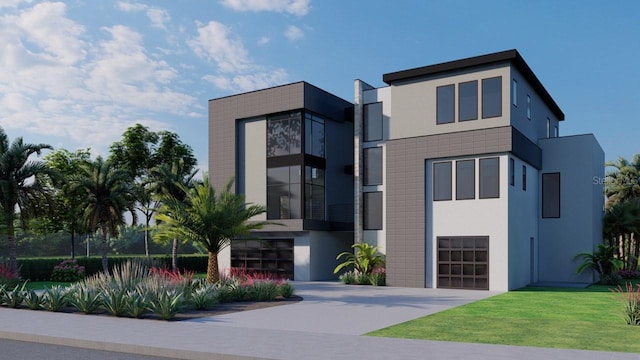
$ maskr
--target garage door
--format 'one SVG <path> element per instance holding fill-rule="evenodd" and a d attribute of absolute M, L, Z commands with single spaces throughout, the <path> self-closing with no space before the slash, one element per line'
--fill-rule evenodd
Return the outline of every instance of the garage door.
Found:
<path fill-rule="evenodd" d="M 488 273 L 489 268 L 488 257 L 489 236 L 467 236 L 463 237 L 458 236 L 454 237 L 437 237 L 438 251 L 438 257 L 437 261 L 438 265 L 438 288 L 475 289 L 489 290 Z"/>
<path fill-rule="evenodd" d="M 251 240 L 235 240 L 231 242 L 231 266 L 235 268 L 244 268 L 249 271 L 254 271 L 264 273 L 270 273 L 283 278 L 294 279 L 294 256 L 293 251 L 294 247 L 294 243 L 293 239 L 273 239 L 263 240 L 253 239 Z"/>

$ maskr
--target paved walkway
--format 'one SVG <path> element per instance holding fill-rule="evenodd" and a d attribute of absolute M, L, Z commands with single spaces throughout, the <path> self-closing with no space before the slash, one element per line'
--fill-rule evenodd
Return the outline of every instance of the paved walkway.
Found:
<path fill-rule="evenodd" d="M 335 283 L 314 282 L 310 283 L 295 283 L 297 291 L 305 300 L 294 304 L 180 322 L 168 322 L 70 314 L 0 308 L 0 338 L 37 342 L 182 359 L 413 359 L 421 358 L 454 359 L 469 357 L 476 359 L 614 359 L 640 359 L 640 355 L 628 354 L 445 342 L 368 337 L 359 335 L 370 331 L 494 295 L 490 292 L 457 290 L 346 286 Z"/>

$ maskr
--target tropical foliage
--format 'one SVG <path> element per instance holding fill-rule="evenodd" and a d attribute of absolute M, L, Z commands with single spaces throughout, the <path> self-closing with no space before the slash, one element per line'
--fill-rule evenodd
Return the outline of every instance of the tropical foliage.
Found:
<path fill-rule="evenodd" d="M 616 284 L 619 279 L 616 272 L 621 269 L 623 265 L 623 262 L 615 257 L 616 247 L 603 244 L 598 244 L 597 250 L 593 253 L 583 253 L 576 255 L 575 259 L 582 259 L 583 262 L 576 271 L 578 273 L 582 273 L 584 270 L 589 269 L 596 271 L 599 275 L 601 282 L 605 284 Z"/>
<path fill-rule="evenodd" d="M 338 264 L 334 270 L 335 275 L 345 269 L 350 269 L 339 276 L 342 283 L 361 285 L 365 284 L 378 285 L 385 285 L 385 261 L 384 256 L 378 250 L 378 246 L 373 246 L 367 243 L 359 243 L 352 245 L 354 252 L 341 252 L 336 258 L 336 260 L 345 259 L 342 263 Z"/>

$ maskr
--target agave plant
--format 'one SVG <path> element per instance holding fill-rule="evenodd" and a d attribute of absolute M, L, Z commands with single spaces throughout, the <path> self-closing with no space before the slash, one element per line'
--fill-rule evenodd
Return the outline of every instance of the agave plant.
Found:
<path fill-rule="evenodd" d="M 140 318 L 148 309 L 148 301 L 146 296 L 138 290 L 131 290 L 127 292 L 125 297 L 126 307 L 127 314 L 135 318 Z"/>
<path fill-rule="evenodd" d="M 34 290 L 29 290 L 26 294 L 25 299 L 24 297 L 24 302 L 29 309 L 34 310 L 38 310 L 43 307 L 42 306 L 43 302 L 43 298 Z"/>
<path fill-rule="evenodd" d="M 64 287 L 57 285 L 45 290 L 43 294 L 42 307 L 46 310 L 55 312 L 59 311 L 68 304 L 68 290 Z"/>
<path fill-rule="evenodd" d="M 127 299 L 126 301 L 127 290 L 120 288 L 114 286 L 110 288 L 102 289 L 101 296 L 101 301 L 103 306 L 108 313 L 114 316 L 118 316 L 119 317 L 125 315 L 127 311 Z"/>
<path fill-rule="evenodd" d="M 90 314 L 96 312 L 101 305 L 102 304 L 100 292 L 94 288 L 85 284 L 79 284 L 70 289 L 69 303 L 77 309 L 82 312 L 86 314 Z"/>
<path fill-rule="evenodd" d="M 218 288 L 216 286 L 209 284 L 204 285 L 193 290 L 191 297 L 191 301 L 193 305 L 196 310 L 205 310 L 209 308 L 216 303 L 217 292 Z"/>
<path fill-rule="evenodd" d="M 2 302 L 6 305 L 11 308 L 16 308 L 20 306 L 27 295 L 27 291 L 25 290 L 26 282 L 21 285 L 17 285 L 11 290 L 5 290 L 3 294 L 3 298 L 4 298 Z"/>
<path fill-rule="evenodd" d="M 160 316 L 161 319 L 165 320 L 169 320 L 175 317 L 180 310 L 183 304 L 183 294 L 181 291 L 174 289 L 166 289 L 155 294 L 149 300 L 149 309 L 154 313 Z"/>

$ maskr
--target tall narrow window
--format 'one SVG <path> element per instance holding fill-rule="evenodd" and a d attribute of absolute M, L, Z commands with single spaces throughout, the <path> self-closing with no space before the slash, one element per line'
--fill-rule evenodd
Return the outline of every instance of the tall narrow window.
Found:
<path fill-rule="evenodd" d="M 482 118 L 498 117 L 502 115 L 502 107 L 501 103 L 502 97 L 502 77 L 486 78 L 482 80 Z"/>
<path fill-rule="evenodd" d="M 550 120 L 547 116 L 546 123 L 546 137 L 549 138 L 550 136 L 550 129 L 551 123 L 550 125 Z"/>
<path fill-rule="evenodd" d="M 450 123 L 454 122 L 455 102 L 455 87 L 452 83 L 452 85 L 441 86 L 437 87 L 437 104 L 436 108 L 437 116 L 437 124 L 441 124 Z"/>
<path fill-rule="evenodd" d="M 301 166 L 290 166 L 286 167 L 267 168 L 267 219 L 298 219 L 302 218 L 301 205 L 302 200 L 301 195 Z"/>
<path fill-rule="evenodd" d="M 517 82 L 514 78 L 512 81 L 512 94 L 511 92 L 512 98 L 512 102 L 513 106 L 517 107 Z"/>
<path fill-rule="evenodd" d="M 456 161 L 456 200 L 475 199 L 475 160 L 465 160 L 461 161 Z"/>
<path fill-rule="evenodd" d="M 499 177 L 499 158 L 487 158 L 479 160 L 480 168 L 480 199 L 495 198 L 500 198 Z"/>
<path fill-rule="evenodd" d="M 377 103 L 367 104 L 364 105 L 364 141 L 373 141 L 382 140 L 383 130 L 383 124 L 382 103 L 378 101 Z"/>
<path fill-rule="evenodd" d="M 463 82 L 458 85 L 459 91 L 459 111 L 458 109 L 459 121 L 477 120 L 478 116 L 478 81 L 471 81 L 469 82 Z"/>
<path fill-rule="evenodd" d="M 433 164 L 433 181 L 434 201 L 448 200 L 452 200 L 452 166 L 451 162 L 440 162 Z"/>
<path fill-rule="evenodd" d="M 364 161 L 364 185 L 382 185 L 382 147 L 375 147 L 373 148 L 368 148 L 364 149 L 363 153 Z"/>
<path fill-rule="evenodd" d="M 364 230 L 383 230 L 382 203 L 382 192 L 367 192 L 363 194 L 363 226 Z"/>
<path fill-rule="evenodd" d="M 558 127 L 556 124 L 554 127 L 554 137 L 558 137 L 559 135 Z"/>
<path fill-rule="evenodd" d="M 527 95 L 527 119 L 530 120 L 531 120 L 531 99 L 529 95 Z"/>
<path fill-rule="evenodd" d="M 560 218 L 560 173 L 547 173 L 542 175 L 542 218 Z"/>
<path fill-rule="evenodd" d="M 325 170 L 306 166 L 305 169 L 305 219 L 325 220 Z"/>
<path fill-rule="evenodd" d="M 325 157 L 325 123 L 324 119 L 318 116 L 307 113 L 305 115 L 305 153 L 317 156 L 323 158 Z"/>
<path fill-rule="evenodd" d="M 514 186 L 515 184 L 515 162 L 513 158 L 510 158 L 509 161 L 509 174 L 510 180 L 509 182 L 511 186 Z"/>
<path fill-rule="evenodd" d="M 527 190 L 527 173 L 526 171 L 527 169 L 525 165 L 523 165 L 522 168 L 522 190 L 525 191 Z"/>

